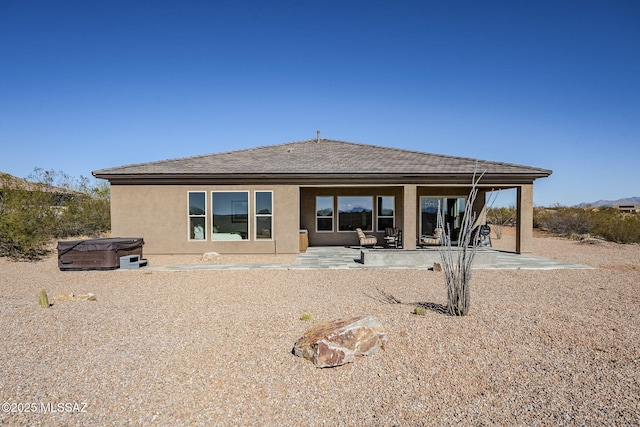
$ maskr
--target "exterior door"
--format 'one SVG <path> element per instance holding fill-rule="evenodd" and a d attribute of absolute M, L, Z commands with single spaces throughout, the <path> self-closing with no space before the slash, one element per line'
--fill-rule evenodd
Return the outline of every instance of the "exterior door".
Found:
<path fill-rule="evenodd" d="M 444 233 L 451 232 L 451 240 L 457 240 L 465 209 L 466 201 L 466 197 L 434 197 L 422 196 L 420 199 L 420 229 L 421 235 L 431 236 L 437 226 L 437 221 L 438 211 L 442 211 L 445 227 Z"/>

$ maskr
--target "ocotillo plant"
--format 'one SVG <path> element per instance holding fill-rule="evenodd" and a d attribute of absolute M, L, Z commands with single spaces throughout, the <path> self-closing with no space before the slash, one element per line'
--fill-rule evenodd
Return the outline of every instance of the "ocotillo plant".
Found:
<path fill-rule="evenodd" d="M 473 226 L 475 222 L 476 216 L 473 210 L 473 206 L 478 192 L 477 185 L 483 174 L 478 177 L 474 174 L 471 190 L 466 204 L 463 218 L 458 237 L 457 250 L 452 249 L 451 242 L 451 229 L 444 221 L 442 209 L 438 209 L 437 226 L 443 230 L 443 238 L 439 250 L 442 262 L 442 269 L 444 273 L 447 292 L 447 310 L 450 315 L 463 316 L 468 314 L 470 306 L 470 284 L 472 273 L 472 265 L 476 253 L 479 229 L 474 231 Z"/>

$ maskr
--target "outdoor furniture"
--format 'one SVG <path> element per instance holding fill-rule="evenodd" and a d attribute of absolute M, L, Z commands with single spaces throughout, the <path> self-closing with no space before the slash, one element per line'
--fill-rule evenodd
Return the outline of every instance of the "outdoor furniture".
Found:
<path fill-rule="evenodd" d="M 432 236 L 426 236 L 424 235 L 420 237 L 420 245 L 424 246 L 435 245 L 441 245 L 443 235 L 442 234 L 442 228 L 435 228 Z"/>
<path fill-rule="evenodd" d="M 387 247 L 402 248 L 402 231 L 395 227 L 393 228 L 386 228 L 384 237 L 385 241 Z"/>
<path fill-rule="evenodd" d="M 369 246 L 374 247 L 377 243 L 377 239 L 375 236 L 369 235 L 365 235 L 361 228 L 356 228 L 356 232 L 357 232 L 360 244 L 360 246 Z"/>
<path fill-rule="evenodd" d="M 491 233 L 491 229 L 489 225 L 485 224 L 480 226 L 479 234 L 478 239 L 478 243 L 480 246 L 484 246 L 488 245 L 492 248 Z"/>

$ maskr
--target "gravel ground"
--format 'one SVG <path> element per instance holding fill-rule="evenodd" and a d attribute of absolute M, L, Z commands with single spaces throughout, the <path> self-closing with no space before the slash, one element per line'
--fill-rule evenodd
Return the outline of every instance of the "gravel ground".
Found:
<path fill-rule="evenodd" d="M 382 426 L 463 425 L 640 425 L 640 245 L 588 244 L 536 234 L 534 254 L 598 267 L 592 270 L 477 270 L 472 279 L 472 305 L 470 315 L 458 319 L 439 312 L 446 298 L 442 273 L 424 270 L 384 270 L 152 271 L 138 270 L 59 272 L 55 257 L 36 263 L 18 263 L 0 259 L 0 326 L 3 336 L 0 348 L 0 425 L 77 425 L 230 425 L 378 425 Z M 290 353 L 295 341 L 315 323 L 358 314 L 372 314 L 384 323 L 389 340 L 386 351 L 338 368 L 320 369 Z M 46 289 L 51 299 L 62 293 L 95 294 L 97 301 L 54 301 L 49 310 L 37 307 L 39 290 Z M 196 256 L 168 257 L 149 257 L 152 264 L 202 262 Z M 514 237 L 507 231 L 493 246 L 510 247 Z M 424 317 L 411 314 L 416 304 L 430 308 Z M 255 257 L 237 257 L 223 262 L 256 262 Z M 314 316 L 310 323 L 299 320 L 304 312 Z M 390 294 L 402 302 L 391 304 L 383 297 Z M 290 263 L 290 256 L 276 259 Z"/>

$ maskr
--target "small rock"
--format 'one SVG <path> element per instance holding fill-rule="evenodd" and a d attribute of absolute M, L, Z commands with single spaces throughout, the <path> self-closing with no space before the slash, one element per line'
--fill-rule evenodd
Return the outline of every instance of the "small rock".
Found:
<path fill-rule="evenodd" d="M 442 271 L 442 267 L 440 263 L 434 263 L 433 267 L 433 271 Z"/>
<path fill-rule="evenodd" d="M 220 260 L 221 256 L 219 253 L 215 252 L 205 252 L 207 253 L 203 253 L 201 260 L 204 261 L 216 261 Z"/>
<path fill-rule="evenodd" d="M 296 356 L 303 357 L 312 362 L 318 367 L 333 367 L 353 362 L 356 356 L 364 356 L 376 354 L 380 349 L 384 349 L 387 339 L 382 324 L 372 316 L 360 316 L 349 318 L 345 318 L 319 325 L 309 330 L 295 343 L 293 352 Z"/>
<path fill-rule="evenodd" d="M 80 300 L 97 301 L 97 299 L 94 294 L 90 293 L 83 295 L 76 295 L 74 298 L 74 300 Z"/>
<path fill-rule="evenodd" d="M 97 301 L 97 299 L 94 294 L 90 293 L 82 295 L 76 295 L 72 293 L 68 293 L 70 294 L 65 294 L 55 295 L 54 300 L 58 302 L 73 301 L 80 300 Z"/>

